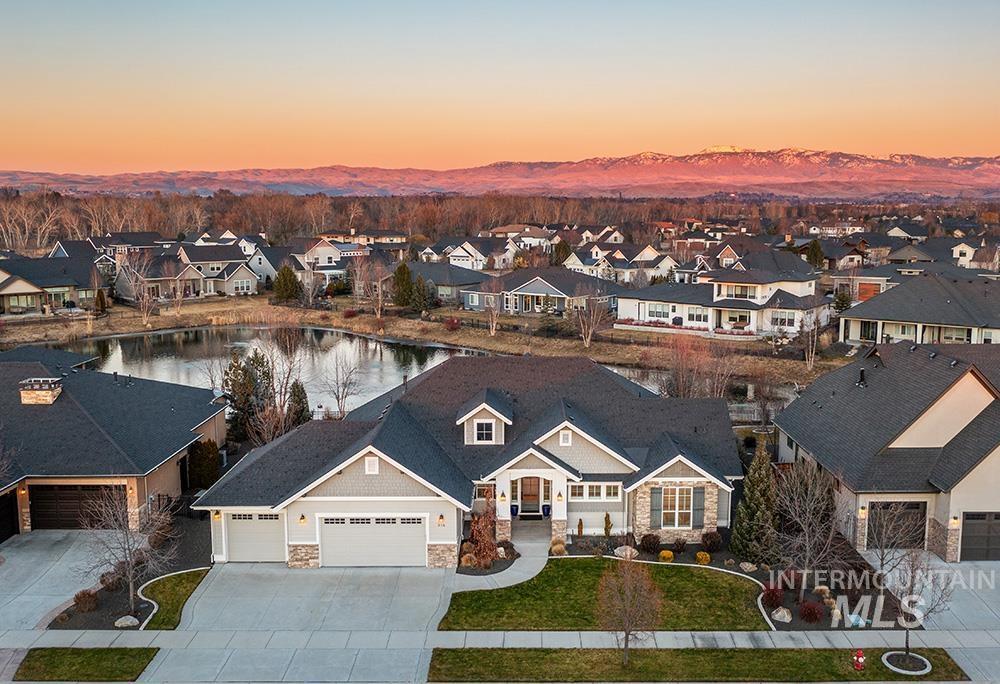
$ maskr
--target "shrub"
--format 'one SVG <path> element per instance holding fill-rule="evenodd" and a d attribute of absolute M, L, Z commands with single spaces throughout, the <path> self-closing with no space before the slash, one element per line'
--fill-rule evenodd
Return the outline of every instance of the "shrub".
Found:
<path fill-rule="evenodd" d="M 459 319 L 454 317 L 450 317 L 445 319 L 443 323 L 446 330 L 452 332 L 459 330 L 461 326 L 461 323 Z"/>
<path fill-rule="evenodd" d="M 561 543 L 554 543 L 550 548 L 550 555 L 555 556 L 563 556 L 567 555 L 567 551 L 565 545 Z"/>
<path fill-rule="evenodd" d="M 122 588 L 124 583 L 121 575 L 114 571 L 108 571 L 100 575 L 99 581 L 102 588 L 107 591 L 112 592 L 118 591 Z"/>
<path fill-rule="evenodd" d="M 460 551 L 460 555 L 463 556 L 474 552 L 474 545 L 469 541 L 464 541 L 461 545 Z"/>
<path fill-rule="evenodd" d="M 660 539 L 658 535 L 654 534 L 646 534 L 641 537 L 639 544 L 639 548 L 645 553 L 654 554 L 658 552 L 660 544 Z"/>
<path fill-rule="evenodd" d="M 698 551 L 695 555 L 696 562 L 700 565 L 708 565 L 711 561 L 711 555 L 704 551 Z"/>
<path fill-rule="evenodd" d="M 683 553 L 686 547 L 687 541 L 683 538 L 677 538 L 672 542 L 672 546 L 675 553 Z"/>
<path fill-rule="evenodd" d="M 658 561 L 665 563 L 671 563 L 674 559 L 674 555 L 672 551 L 668 550 L 661 550 L 658 555 Z"/>
<path fill-rule="evenodd" d="M 172 529 L 168 526 L 164 526 L 157 529 L 148 537 L 149 546 L 153 549 L 160 549 L 168 543 L 172 537 Z"/>
<path fill-rule="evenodd" d="M 800 604 L 799 611 L 800 618 L 805 622 L 810 623 L 817 623 L 822 619 L 824 610 L 822 605 L 818 603 L 810 601 L 804 601 Z"/>
<path fill-rule="evenodd" d="M 358 310 L 351 308 L 343 310 L 343 318 L 347 319 L 351 319 L 358 316 Z"/>
<path fill-rule="evenodd" d="M 709 531 L 702 534 L 701 539 L 702 548 L 709 553 L 714 553 L 719 551 L 722 546 L 722 535 L 717 531 Z"/>
<path fill-rule="evenodd" d="M 465 553 L 460 558 L 460 567 L 474 567 L 476 564 L 476 558 L 474 554 L 470 553 Z"/>
<path fill-rule="evenodd" d="M 74 604 L 78 612 L 83 613 L 87 613 L 96 610 L 98 603 L 98 597 L 96 591 L 85 589 L 76 593 L 74 597 Z"/>
<path fill-rule="evenodd" d="M 773 584 L 769 584 L 765 588 L 762 594 L 762 603 L 767 610 L 774 610 L 783 605 L 784 597 L 784 592 L 782 588 Z"/>
<path fill-rule="evenodd" d="M 582 518 L 578 518 L 577 529 L 577 536 L 582 537 L 583 537 L 584 533 L 584 526 Z"/>
<path fill-rule="evenodd" d="M 604 530 L 604 536 L 610 539 L 613 527 L 610 513 L 606 512 L 604 518 L 603 528 Z"/>

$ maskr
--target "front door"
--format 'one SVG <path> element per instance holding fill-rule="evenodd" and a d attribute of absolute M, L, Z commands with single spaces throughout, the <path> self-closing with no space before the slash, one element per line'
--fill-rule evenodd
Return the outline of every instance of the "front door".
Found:
<path fill-rule="evenodd" d="M 535 477 L 521 478 L 521 490 L 520 494 L 521 502 L 521 511 L 527 513 L 535 513 L 539 512 L 539 478 Z"/>

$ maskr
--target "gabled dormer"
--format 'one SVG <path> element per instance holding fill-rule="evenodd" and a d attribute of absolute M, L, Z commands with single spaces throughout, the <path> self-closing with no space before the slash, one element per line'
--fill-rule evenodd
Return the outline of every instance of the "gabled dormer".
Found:
<path fill-rule="evenodd" d="M 505 427 L 511 425 L 513 420 L 513 404 L 508 395 L 494 388 L 485 388 L 462 405 L 459 409 L 456 421 L 456 426 L 461 426 L 464 432 L 464 444 L 474 446 L 505 445 Z"/>

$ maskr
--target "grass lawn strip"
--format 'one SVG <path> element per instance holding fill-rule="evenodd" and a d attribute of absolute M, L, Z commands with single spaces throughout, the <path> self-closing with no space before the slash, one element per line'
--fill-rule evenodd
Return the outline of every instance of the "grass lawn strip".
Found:
<path fill-rule="evenodd" d="M 159 650 L 155 648 L 56 648 L 31 648 L 16 672 L 14 679 L 20 681 L 135 681 L 142 673 Z"/>
<path fill-rule="evenodd" d="M 600 628 L 597 618 L 597 589 L 601 574 L 608 565 L 617 561 L 599 558 L 551 559 L 539 575 L 525 582 L 502 589 L 462 592 L 453 594 L 449 608 L 438 629 L 445 630 L 594 630 Z M 649 564 L 649 569 L 663 596 L 662 618 L 658 629 L 665 631 L 738 631 L 769 630 L 755 602 L 760 587 L 751 580 L 705 568 Z"/>
<path fill-rule="evenodd" d="M 434 649 L 429 674 L 429 682 L 507 682 L 530 681 L 553 682 L 636 681 L 791 681 L 795 682 L 826 681 L 940 680 L 954 681 L 967 680 L 965 674 L 943 649 L 921 649 L 920 653 L 932 662 L 933 670 L 927 677 L 915 677 L 893 673 L 882 665 L 880 657 L 887 649 L 866 649 L 867 667 L 860 673 L 852 668 L 850 649 L 670 649 L 666 650 L 638 649 L 631 652 L 629 669 L 621 666 L 621 653 L 612 649 L 466 649 Z"/>
<path fill-rule="evenodd" d="M 145 629 L 154 630 L 173 630 L 178 626 L 183 608 L 187 600 L 207 574 L 209 569 L 199 569 L 166 576 L 153 581 L 142 589 L 142 595 L 156 602 L 159 608 L 147 624 Z"/>

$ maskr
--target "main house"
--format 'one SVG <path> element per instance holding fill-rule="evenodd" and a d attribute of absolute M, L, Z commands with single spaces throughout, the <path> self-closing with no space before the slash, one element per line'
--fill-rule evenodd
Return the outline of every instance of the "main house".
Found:
<path fill-rule="evenodd" d="M 605 516 L 610 517 L 614 532 L 655 533 L 668 542 L 679 537 L 697 544 L 703 532 L 729 526 L 733 485 L 743 472 L 724 400 L 664 399 L 586 358 L 491 357 L 461 356 L 449 360 L 349 413 L 344 421 L 312 421 L 249 454 L 197 501 L 194 507 L 211 511 L 213 554 L 215 562 L 283 562 L 294 567 L 343 566 L 456 566 L 465 521 L 491 497 L 496 503 L 497 538 L 518 540 L 519 521 L 549 519 L 553 539 L 576 533 L 582 524 L 584 534 L 603 534 Z"/>
<path fill-rule="evenodd" d="M 180 495 L 187 484 L 187 448 L 198 440 L 213 440 L 222 446 L 226 435 L 224 409 L 212 391 L 84 369 L 88 356 L 38 347 L 22 347 L 0 354 L 0 441 L 4 445 L 7 464 L 0 473 L 0 542 L 14 534 L 35 529 L 79 529 L 89 501 L 109 489 L 120 491 L 137 517 L 148 507 Z"/>
<path fill-rule="evenodd" d="M 502 276 L 488 279 L 476 285 L 461 290 L 461 298 L 464 308 L 476 311 L 498 308 L 504 313 L 512 315 L 554 313 L 558 314 L 584 307 L 587 299 L 593 297 L 607 304 L 608 309 L 612 311 L 617 308 L 617 298 L 627 292 L 625 288 L 609 281 L 578 273 L 559 267 L 531 269 L 518 269 Z"/>
<path fill-rule="evenodd" d="M 989 343 L 1000 341 L 1000 281 L 975 277 L 971 274 L 965 278 L 944 277 L 936 274 L 913 275 L 903 282 L 843 312 L 840 321 L 840 341 L 856 344 L 905 340 L 921 343 Z"/>
<path fill-rule="evenodd" d="M 908 343 L 871 347 L 857 360 L 816 380 L 774 420 L 779 430 L 777 455 L 779 462 L 789 463 L 804 459 L 813 460 L 834 476 L 843 533 L 862 551 L 869 547 L 870 528 L 891 502 L 902 503 L 924 523 L 912 538 L 897 540 L 903 546 L 926 548 L 946 560 L 1000 560 L 1000 498 L 996 495 L 1000 473 L 1000 347 L 980 345 L 931 346 Z"/>

